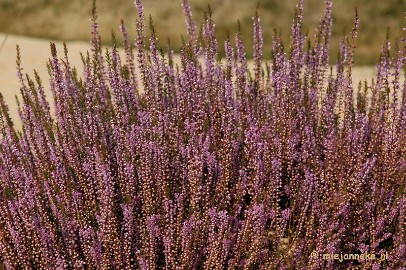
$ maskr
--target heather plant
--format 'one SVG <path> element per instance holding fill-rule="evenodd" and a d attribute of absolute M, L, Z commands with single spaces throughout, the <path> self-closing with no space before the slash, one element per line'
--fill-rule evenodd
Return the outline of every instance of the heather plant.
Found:
<path fill-rule="evenodd" d="M 325 12 L 314 36 L 308 37 L 302 33 L 303 0 L 299 0 L 291 30 L 291 44 L 285 45 L 276 31 L 272 43 L 272 60 L 264 64 L 262 26 L 258 14 L 252 18 L 254 47 L 252 67 L 248 64 L 240 32 L 221 45 L 217 42 L 210 10 L 200 26 L 193 20 L 189 3 L 183 0 L 188 35 L 183 40 L 179 65 L 175 64 L 172 48 L 161 49 L 151 18 L 149 35 L 141 2 L 135 0 L 138 13 L 136 38 L 133 45 L 123 23 L 120 28 L 124 42 L 125 56 L 121 58 L 115 45 L 105 51 L 101 46 L 95 8 L 93 12 L 92 50 L 82 55 L 83 69 L 81 74 L 69 63 L 67 46 L 62 57 L 51 43 L 52 56 L 48 62 L 55 114 L 51 114 L 40 76 L 23 75 L 19 50 L 17 60 L 22 99 L 19 106 L 22 130 L 15 130 L 4 100 L 0 101 L 0 268 L 11 269 L 348 269 L 403 269 L 406 258 L 405 230 L 406 114 L 405 53 L 404 43 L 393 49 L 387 40 L 383 45 L 375 79 L 353 88 L 352 73 L 358 25 L 357 15 L 352 31 L 342 39 L 337 64 L 332 68 L 329 64 L 329 45 L 332 23 L 332 0 L 326 0 Z M 376 259 L 327 260 L 322 254 L 367 254 L 375 254 Z M 225 58 L 219 56 L 219 46 L 224 46 Z M 379 261 L 380 254 L 387 254 L 386 259 Z"/>

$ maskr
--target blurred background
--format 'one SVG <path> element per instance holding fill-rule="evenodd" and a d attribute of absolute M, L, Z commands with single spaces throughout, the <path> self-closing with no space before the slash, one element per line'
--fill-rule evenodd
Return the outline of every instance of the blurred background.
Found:
<path fill-rule="evenodd" d="M 82 40 L 87 42 L 90 38 L 90 23 L 92 0 L 0 0 L 0 32 L 54 40 L 73 41 Z M 389 29 L 390 40 L 395 43 L 405 35 L 402 29 L 406 26 L 405 22 L 406 0 L 334 0 L 333 5 L 333 39 L 331 45 L 331 59 L 333 63 L 337 56 L 338 50 L 339 38 L 350 31 L 353 25 L 356 5 L 359 12 L 360 24 L 355 62 L 358 65 L 370 65 L 376 63 L 379 57 L 380 49 Z M 189 0 L 196 21 L 201 22 L 209 4 L 213 12 L 213 17 L 216 23 L 216 34 L 220 41 L 224 41 L 228 30 L 233 37 L 237 30 L 237 20 L 240 20 L 245 44 L 250 56 L 252 44 L 252 19 L 259 1 L 259 13 L 262 23 L 264 38 L 264 54 L 265 58 L 270 58 L 271 42 L 274 29 L 281 30 L 283 38 L 288 42 L 290 34 L 290 28 L 297 0 Z M 152 15 L 162 47 L 166 47 L 168 37 L 175 51 L 179 50 L 181 35 L 185 35 L 185 20 L 181 6 L 181 0 L 143 0 L 146 16 Z M 102 41 L 107 45 L 111 42 L 111 30 L 118 32 L 121 19 L 125 21 L 131 37 L 135 36 L 134 24 L 136 16 L 136 11 L 132 0 L 97 0 L 98 21 L 101 26 Z M 324 0 L 305 0 L 304 21 L 304 32 L 312 36 L 319 20 L 323 17 Z"/>

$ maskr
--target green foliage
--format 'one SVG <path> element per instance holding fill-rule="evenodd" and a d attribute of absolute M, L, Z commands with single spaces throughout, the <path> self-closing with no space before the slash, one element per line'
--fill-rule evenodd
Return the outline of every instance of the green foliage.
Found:
<path fill-rule="evenodd" d="M 57 0 L 34 0 L 24 3 L 17 1 L 4 1 L 0 2 L 0 32 L 8 32 L 25 35 L 56 39 L 71 40 L 89 40 L 89 35 L 86 26 L 91 15 L 91 7 L 87 1 L 77 0 L 68 2 Z M 357 52 L 355 56 L 355 64 L 362 65 L 375 63 L 379 55 L 381 43 L 384 38 L 387 27 L 391 28 L 391 40 L 400 40 L 404 23 L 404 9 L 400 8 L 404 4 L 404 0 L 379 1 L 356 0 L 352 1 L 338 1 L 334 3 L 333 12 L 334 23 L 331 47 L 331 61 L 335 61 L 339 47 L 339 38 L 347 29 L 351 29 L 354 19 L 354 7 L 359 5 L 360 33 L 357 43 Z M 203 1 L 191 0 L 191 7 L 197 22 L 203 19 L 205 11 L 209 4 L 213 11 L 213 18 L 216 22 L 216 34 L 220 45 L 227 37 L 227 29 L 233 34 L 238 31 L 237 26 L 237 19 L 241 19 L 241 35 L 246 42 L 247 56 L 252 58 L 252 35 L 251 18 L 255 12 L 258 1 L 229 0 L 220 1 L 208 0 Z M 185 34 L 185 27 L 184 18 L 179 7 L 182 1 L 147 1 L 142 1 L 147 15 L 151 14 L 155 18 L 159 18 L 154 28 L 160 40 L 173 40 L 173 47 L 177 53 L 182 45 L 179 39 L 179 34 Z M 264 43 L 269 45 L 273 35 L 273 29 L 283 29 L 282 35 L 283 41 L 288 41 L 290 36 L 290 27 L 294 14 L 295 0 L 278 1 L 274 0 L 262 0 L 258 10 L 264 30 Z M 132 1 L 98 0 L 98 12 L 100 16 L 101 34 L 104 40 L 108 42 L 112 27 L 118 24 L 123 16 L 129 27 L 130 33 L 134 33 L 135 12 L 133 12 Z M 321 0 L 305 0 L 304 31 L 311 36 L 323 12 Z M 264 58 L 271 58 L 271 49 L 268 45 L 264 50 Z M 24 9 L 17 22 L 16 15 L 20 13 Z M 220 52 L 224 49 L 220 46 Z M 65 29 L 60 31 L 55 29 Z"/>

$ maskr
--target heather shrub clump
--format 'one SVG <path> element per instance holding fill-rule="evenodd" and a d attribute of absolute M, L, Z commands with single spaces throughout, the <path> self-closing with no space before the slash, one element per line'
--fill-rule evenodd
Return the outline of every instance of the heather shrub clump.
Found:
<path fill-rule="evenodd" d="M 1 98 L 0 181 L 0 268 L 11 269 L 346 269 L 352 266 L 361 269 L 401 269 L 406 259 L 405 224 L 406 117 L 405 48 L 384 43 L 378 64 L 376 79 L 354 88 L 351 74 L 358 24 L 357 15 L 352 31 L 341 41 L 339 59 L 332 69 L 329 65 L 329 43 L 332 25 L 331 0 L 326 0 L 325 17 L 321 19 L 314 38 L 302 34 L 303 0 L 298 3 L 292 27 L 291 44 L 284 45 L 276 32 L 272 44 L 262 44 L 262 25 L 257 14 L 253 18 L 254 57 L 252 67 L 248 64 L 240 34 L 220 45 L 214 36 L 215 26 L 209 12 L 200 27 L 194 21 L 187 0 L 183 1 L 188 33 L 180 54 L 180 63 L 176 66 L 170 47 L 162 53 L 152 22 L 148 43 L 143 6 L 136 0 L 135 4 L 138 14 L 135 44 L 131 42 L 123 23 L 120 29 L 124 38 L 125 58 L 121 59 L 115 46 L 107 50 L 102 49 L 94 10 L 92 51 L 83 55 L 82 75 L 69 63 L 67 47 L 61 58 L 53 44 L 49 68 L 55 115 L 51 114 L 39 76 L 31 77 L 22 73 L 20 55 L 17 60 L 22 98 L 20 105 L 21 131 L 14 130 L 6 105 Z M 367 254 L 375 254 L 376 260 L 327 260 L 322 254 Z M 272 46 L 272 61 L 263 64 L 262 46 Z M 223 60 L 218 54 L 219 46 L 224 46 L 226 54 Z M 379 260 L 380 254 L 387 254 L 386 259 Z"/>

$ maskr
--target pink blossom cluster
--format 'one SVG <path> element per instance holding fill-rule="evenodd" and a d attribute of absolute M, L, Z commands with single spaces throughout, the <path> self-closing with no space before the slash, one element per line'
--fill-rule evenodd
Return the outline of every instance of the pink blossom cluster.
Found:
<path fill-rule="evenodd" d="M 242 39 L 239 33 L 222 44 L 218 44 L 210 11 L 200 25 L 194 22 L 188 1 L 182 1 L 187 24 L 179 65 L 175 64 L 173 50 L 161 50 L 151 19 L 151 32 L 145 26 L 146 20 L 141 2 L 135 0 L 138 15 L 135 42 L 131 41 L 123 23 L 120 28 L 124 41 L 125 57 L 120 57 L 116 45 L 106 50 L 102 49 L 95 9 L 93 13 L 92 51 L 82 55 L 83 69 L 81 73 L 69 63 L 67 47 L 62 57 L 57 53 L 55 45 L 51 45 L 52 56 L 48 63 L 55 116 L 51 113 L 40 78 L 22 74 L 20 55 L 17 59 L 22 98 L 19 107 L 22 129 L 16 131 L 2 97 L 0 106 L 0 269 L 267 269 L 346 269 L 350 267 L 361 269 L 403 269 L 406 258 L 405 230 L 406 114 L 405 45 L 391 47 L 388 41 L 383 45 L 375 79 L 354 90 L 352 75 L 353 61 L 358 25 L 357 15 L 352 31 L 342 39 L 339 59 L 334 67 L 330 67 L 329 45 L 332 29 L 332 0 L 325 0 L 325 14 L 312 37 L 307 36 L 302 32 L 303 0 L 299 1 L 292 27 L 291 44 L 284 44 L 276 31 L 272 44 L 273 53 L 270 63 L 264 63 L 261 21 L 256 13 L 252 19 L 254 44 L 253 65 L 248 64 Z M 310 255 L 314 253 L 388 254 L 385 261 L 328 260 Z M 225 57 L 220 56 L 220 46 L 224 46 Z"/>

